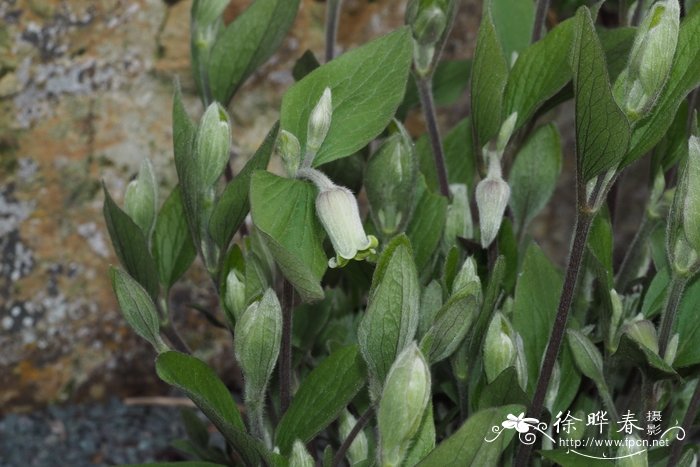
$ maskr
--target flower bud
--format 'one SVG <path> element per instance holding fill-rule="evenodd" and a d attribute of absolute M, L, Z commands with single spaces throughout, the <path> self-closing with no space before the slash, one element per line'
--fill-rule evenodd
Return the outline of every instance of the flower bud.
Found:
<path fill-rule="evenodd" d="M 508 117 L 502 124 L 499 131 L 496 142 L 496 149 L 499 154 L 499 158 L 503 154 L 507 145 L 510 140 L 514 130 L 518 117 L 518 113 L 513 111 Z"/>
<path fill-rule="evenodd" d="M 445 13 L 437 5 L 432 5 L 420 10 L 415 20 L 411 25 L 414 38 L 418 45 L 433 45 L 437 43 L 442 35 L 447 24 L 447 19 Z"/>
<path fill-rule="evenodd" d="M 368 441 L 364 431 L 361 430 L 356 436 L 347 451 L 346 455 L 349 465 L 354 465 L 367 459 L 369 455 Z M 357 421 L 353 415 L 348 410 L 343 410 L 340 417 L 339 431 L 341 439 L 345 440 L 355 426 Z"/>
<path fill-rule="evenodd" d="M 130 182 L 126 190 L 124 200 L 124 210 L 141 229 L 147 238 L 150 238 L 151 233 L 155 224 L 157 207 L 157 185 L 152 166 L 150 160 L 146 158 L 143 161 L 137 178 Z"/>
<path fill-rule="evenodd" d="M 640 320 L 627 323 L 624 328 L 624 332 L 632 339 L 638 343 L 644 346 L 653 352 L 658 354 L 659 350 L 658 340 L 655 326 L 649 320 Z"/>
<path fill-rule="evenodd" d="M 473 228 L 471 214 L 468 197 L 467 186 L 463 184 L 451 184 L 450 189 L 452 196 L 452 200 L 447 209 L 445 229 L 443 235 L 443 251 L 447 252 L 456 242 L 457 237 L 470 238 L 473 236 Z"/>
<path fill-rule="evenodd" d="M 567 340 L 575 362 L 581 373 L 593 381 L 599 386 L 605 383 L 603 371 L 603 360 L 600 352 L 593 342 L 584 334 L 581 331 L 573 329 L 567 329 Z"/>
<path fill-rule="evenodd" d="M 619 467 L 648 467 L 648 462 L 647 449 L 643 447 L 640 439 L 635 435 L 626 435 L 617 451 L 615 465 Z"/>
<path fill-rule="evenodd" d="M 663 356 L 664 361 L 670 366 L 672 366 L 674 362 L 676 357 L 679 344 L 679 334 L 675 333 L 672 337 L 669 342 L 665 353 Z"/>
<path fill-rule="evenodd" d="M 231 135 L 231 129 L 228 115 L 225 109 L 218 103 L 212 103 L 207 109 L 201 120 L 195 141 L 195 166 L 194 181 L 197 186 L 210 187 L 214 185 L 222 174 L 230 159 Z"/>
<path fill-rule="evenodd" d="M 497 236 L 510 195 L 510 188 L 501 176 L 493 176 L 489 174 L 486 178 L 480 181 L 476 189 L 476 201 L 479 214 L 479 220 L 481 236 L 481 244 L 483 248 L 487 248 Z"/>
<path fill-rule="evenodd" d="M 614 94 L 619 104 L 632 120 L 638 120 L 653 107 L 664 86 L 669 75 L 678 39 L 680 10 L 678 0 L 663 0 L 654 4 L 639 27 L 635 38 L 627 67 L 620 75 L 616 81 L 614 88 Z"/>
<path fill-rule="evenodd" d="M 405 457 L 414 438 L 418 433 L 421 423 L 430 399 L 431 381 L 428 365 L 416 344 L 412 343 L 405 348 L 397 358 L 389 371 L 379 404 L 377 419 L 380 439 L 380 451 L 381 465 L 387 466 L 400 466 Z"/>
<path fill-rule="evenodd" d="M 418 161 L 413 150 L 411 142 L 402 130 L 389 137 L 369 159 L 365 171 L 364 183 L 373 218 L 379 230 L 388 237 L 400 232 L 404 229 L 410 219 L 414 205 L 413 200 L 418 170 Z"/>
<path fill-rule="evenodd" d="M 252 401 L 258 403 L 263 400 L 266 387 L 276 363 L 280 348 L 282 323 L 282 314 L 279 302 L 273 290 L 268 288 L 261 300 L 252 304 L 248 308 L 241 316 L 235 327 L 234 338 L 235 354 L 241 368 L 245 381 L 245 393 L 246 401 Z"/>
<path fill-rule="evenodd" d="M 690 136 L 688 143 L 688 158 L 684 176 L 686 179 L 686 188 L 683 215 L 683 229 L 686 238 L 691 246 L 696 252 L 700 252 L 700 139 L 696 136 Z"/>
<path fill-rule="evenodd" d="M 245 300 L 246 296 L 245 283 L 239 278 L 238 271 L 231 269 L 227 275 L 225 284 L 224 307 L 229 325 L 233 329 L 235 323 L 239 321 L 242 313 L 245 311 Z"/>
<path fill-rule="evenodd" d="M 312 456 L 308 452 L 306 448 L 302 442 L 298 439 L 293 442 L 292 452 L 289 461 L 289 467 L 315 467 L 315 462 Z"/>
<path fill-rule="evenodd" d="M 376 255 L 376 248 L 378 244 L 376 237 L 365 233 L 360 216 L 356 199 L 347 188 L 336 185 L 322 173 L 317 170 L 304 168 L 299 171 L 298 176 L 313 181 L 319 190 L 316 200 L 316 213 L 328 235 L 336 253 L 336 257 L 328 261 L 331 268 L 344 266 L 351 259 L 361 260 Z"/>
<path fill-rule="evenodd" d="M 561 372 L 560 367 L 558 362 L 555 362 L 553 367 L 551 380 L 546 393 L 544 405 L 550 412 L 553 412 L 554 408 L 559 392 L 561 381 Z"/>
<path fill-rule="evenodd" d="M 484 344 L 484 367 L 488 383 L 492 383 L 504 370 L 514 365 L 516 357 L 516 345 L 512 337 L 514 333 L 510 325 L 507 320 L 500 311 L 495 313 L 487 331 Z"/>
<path fill-rule="evenodd" d="M 453 295 L 465 287 L 471 282 L 476 282 L 480 287 L 481 282 L 476 270 L 476 265 L 473 257 L 468 257 L 464 262 L 453 282 L 451 291 Z"/>
<path fill-rule="evenodd" d="M 528 374 L 528 369 L 523 340 L 519 333 L 515 332 L 513 341 L 514 340 L 516 352 L 515 362 L 515 366 L 518 378 L 519 385 L 524 391 L 527 390 Z"/>
<path fill-rule="evenodd" d="M 331 89 L 326 87 L 321 97 L 309 116 L 307 131 L 306 153 L 311 157 L 315 156 L 325 139 L 330 128 L 332 116 L 332 104 Z M 312 160 L 308 160 L 308 166 L 311 165 Z"/>
<path fill-rule="evenodd" d="M 300 166 L 301 162 L 301 148 L 298 139 L 291 133 L 285 130 L 281 130 L 278 137 L 277 144 L 277 149 L 284 163 L 287 174 L 291 177 L 295 177 Z"/>

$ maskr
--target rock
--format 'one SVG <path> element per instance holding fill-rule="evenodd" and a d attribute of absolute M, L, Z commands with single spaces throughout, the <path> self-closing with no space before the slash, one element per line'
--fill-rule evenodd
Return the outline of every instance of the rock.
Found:
<path fill-rule="evenodd" d="M 119 203 L 128 180 L 135 174 L 144 156 L 152 159 L 161 188 L 160 199 L 165 199 L 176 181 L 172 158 L 171 102 L 175 77 L 183 83 L 186 105 L 195 119 L 202 111 L 189 70 L 189 0 L 103 0 L 95 3 L 78 0 L 5 0 L 0 3 L 0 343 L 0 404 L 4 411 L 17 411 L 56 402 L 140 394 L 161 394 L 166 390 L 154 375 L 152 350 L 129 329 L 118 311 L 108 279 L 108 266 L 116 263 L 103 220 L 100 186 L 102 180 Z M 230 105 L 238 171 L 277 119 L 282 96 L 293 81 L 290 71 L 296 59 L 308 48 L 322 58 L 325 4 L 314 0 L 303 0 L 295 25 L 278 52 L 244 85 Z M 231 376 L 231 340 L 226 332 L 213 328 L 185 305 L 192 302 L 214 307 L 216 302 L 199 265 L 172 292 L 176 303 L 176 320 L 186 340 L 225 374 Z M 339 32 L 339 51 L 350 49 L 402 24 L 405 0 L 346 1 Z M 233 0 L 225 18 L 233 20 L 250 2 L 246 0 Z M 480 2 L 469 0 L 469 9 Z M 460 47 L 459 56 L 469 53 Z"/>

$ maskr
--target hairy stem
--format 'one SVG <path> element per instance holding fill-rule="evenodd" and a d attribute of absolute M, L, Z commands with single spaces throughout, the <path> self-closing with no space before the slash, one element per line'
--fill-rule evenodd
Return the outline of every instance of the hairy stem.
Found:
<path fill-rule="evenodd" d="M 279 358 L 280 394 L 280 405 L 281 411 L 280 416 L 284 415 L 291 402 L 291 378 L 292 356 L 292 318 L 293 300 L 294 292 L 293 287 L 287 279 L 284 279 L 283 285 L 282 308 L 283 315 L 281 349 Z"/>
<path fill-rule="evenodd" d="M 251 434 L 256 438 L 262 441 L 267 447 L 271 444 L 264 423 L 264 391 L 263 396 L 252 398 L 246 401 L 246 405 Z"/>
<path fill-rule="evenodd" d="M 424 77 L 416 77 L 420 99 L 427 127 L 441 193 L 445 197 L 449 198 L 450 196 L 447 172 L 442 144 L 436 113 L 432 90 L 432 75 Z"/>
<path fill-rule="evenodd" d="M 342 0 L 328 0 L 327 4 L 325 38 L 325 61 L 328 62 L 334 58 L 335 54 L 335 47 L 337 39 L 337 31 Z"/>
<path fill-rule="evenodd" d="M 353 428 L 339 448 L 332 461 L 332 466 L 336 467 L 340 466 L 347 451 L 350 447 L 357 436 L 367 424 L 370 420 L 373 414 L 373 408 L 370 406 L 360 417 Z"/>
<path fill-rule="evenodd" d="M 693 423 L 697 416 L 700 409 L 700 379 L 696 386 L 696 387 L 681 425 L 686 434 L 686 438 L 682 440 L 677 440 L 673 443 L 670 458 L 669 456 L 668 467 L 673 467 L 677 465 L 681 457 L 685 439 L 687 439 L 688 435 Z"/>
<path fill-rule="evenodd" d="M 587 240 L 594 214 L 580 208 L 577 219 L 572 247 L 570 253 L 565 279 L 553 327 L 543 361 L 531 406 L 528 413 L 528 417 L 540 418 L 546 394 L 561 346 L 566 328 L 568 316 L 574 297 L 576 285 L 586 247 Z M 524 444 L 519 447 L 514 466 L 519 467 L 527 467 L 532 447 Z"/>
<path fill-rule="evenodd" d="M 672 329 L 680 302 L 687 283 L 687 279 L 679 276 L 674 272 L 672 272 L 671 281 L 668 288 L 664 307 L 662 315 L 661 328 L 659 338 L 659 354 L 663 359 L 671 336 Z"/>
<path fill-rule="evenodd" d="M 537 2 L 534 25 L 533 26 L 532 38 L 531 42 L 533 43 L 538 41 L 542 36 L 544 28 L 546 18 L 549 8 L 550 0 L 538 0 Z"/>

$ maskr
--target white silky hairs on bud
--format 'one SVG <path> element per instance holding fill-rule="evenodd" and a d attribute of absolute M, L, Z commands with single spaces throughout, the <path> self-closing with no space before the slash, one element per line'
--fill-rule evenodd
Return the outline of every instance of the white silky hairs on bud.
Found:
<path fill-rule="evenodd" d="M 480 181 L 476 189 L 476 201 L 479 214 L 479 223 L 481 235 L 481 244 L 483 248 L 487 248 L 497 236 L 510 195 L 510 188 L 507 182 L 501 176 L 500 162 L 496 154 L 492 153 L 490 156 L 489 170 L 486 178 Z"/>
<path fill-rule="evenodd" d="M 369 454 L 368 440 L 366 434 L 361 430 L 350 445 L 346 453 L 346 457 L 350 465 L 354 465 L 368 458 Z M 341 439 L 346 440 L 357 422 L 354 416 L 346 409 L 341 414 L 340 418 L 339 431 Z"/>
<path fill-rule="evenodd" d="M 414 438 L 418 433 L 423 416 L 430 401 L 431 380 L 429 368 L 423 355 L 414 342 L 406 347 L 395 360 L 387 376 L 386 381 L 382 394 L 377 415 L 380 440 L 380 449 L 381 465 L 400 466 L 406 455 Z"/>
<path fill-rule="evenodd" d="M 297 439 L 293 444 L 292 453 L 289 460 L 289 467 L 315 467 L 315 462 L 313 458 L 309 453 L 304 445 L 301 441 Z"/>
<path fill-rule="evenodd" d="M 487 378 L 488 383 L 492 382 L 505 370 L 509 367 L 514 365 L 516 361 L 516 344 L 513 339 L 513 333 L 510 323 L 500 311 L 496 312 L 488 328 L 484 343 L 484 368 Z"/>
<path fill-rule="evenodd" d="M 305 166 L 310 167 L 313 158 L 323 143 L 328 133 L 331 124 L 332 116 L 332 96 L 331 89 L 326 87 L 321 96 L 318 102 L 312 111 L 309 117 L 307 129 L 307 139 L 306 146 L 307 160 L 305 160 Z"/>
<path fill-rule="evenodd" d="M 683 220 L 683 229 L 687 240 L 696 253 L 700 253 L 700 139 L 696 136 L 690 136 L 688 143 L 688 157 L 685 174 L 687 186 L 684 201 Z"/>
<path fill-rule="evenodd" d="M 637 31 L 627 67 L 616 80 L 614 88 L 614 94 L 617 101 L 620 106 L 632 120 L 638 120 L 653 107 L 665 84 L 669 74 L 678 40 L 680 17 L 680 8 L 678 0 L 664 0 L 653 4 Z"/>
<path fill-rule="evenodd" d="M 230 121 L 226 111 L 219 103 L 212 103 L 207 109 L 201 120 L 195 141 L 195 171 L 192 175 L 196 184 L 205 187 L 210 187 L 214 185 L 222 174 L 230 159 L 231 133 Z"/>
<path fill-rule="evenodd" d="M 283 161 L 288 176 L 295 177 L 298 170 L 301 164 L 301 149 L 300 144 L 295 135 L 285 130 L 281 130 L 277 142 L 277 149 Z"/>
<path fill-rule="evenodd" d="M 151 233 L 155 224 L 157 207 L 157 185 L 152 165 L 149 159 L 145 158 L 143 161 L 137 178 L 130 182 L 127 187 L 124 199 L 124 210 L 129 216 L 141 229 L 147 238 L 150 238 Z"/>
<path fill-rule="evenodd" d="M 245 309 L 245 283 L 242 282 L 238 276 L 239 273 L 234 269 L 231 269 L 227 275 L 225 287 L 224 303 L 227 317 L 230 320 L 229 325 L 233 328 L 234 323 L 239 321 Z M 232 319 L 229 318 L 229 312 L 231 315 Z"/>

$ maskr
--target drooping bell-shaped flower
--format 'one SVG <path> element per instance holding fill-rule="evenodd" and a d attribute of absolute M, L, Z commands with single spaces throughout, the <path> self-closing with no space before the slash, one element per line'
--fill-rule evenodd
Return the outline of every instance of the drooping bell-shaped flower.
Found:
<path fill-rule="evenodd" d="M 336 254 L 336 256 L 328 261 L 331 268 L 344 266 L 351 259 L 362 260 L 375 255 L 378 242 L 375 236 L 366 234 L 361 220 L 357 201 L 351 191 L 344 187 L 336 185 L 323 173 L 315 169 L 303 168 L 298 171 L 298 176 L 312 181 L 317 187 L 319 191 L 316 200 L 316 213 L 330 239 Z"/>

